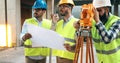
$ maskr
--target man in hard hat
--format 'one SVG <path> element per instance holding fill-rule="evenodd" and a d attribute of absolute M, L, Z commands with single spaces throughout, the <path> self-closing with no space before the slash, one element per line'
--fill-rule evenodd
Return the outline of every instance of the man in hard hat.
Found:
<path fill-rule="evenodd" d="M 48 20 L 43 18 L 43 16 L 45 13 L 47 9 L 47 5 L 45 1 L 41 0 L 36 0 L 34 3 L 34 5 L 32 7 L 34 15 L 34 17 L 32 18 L 26 19 L 23 25 L 22 29 L 21 38 L 24 42 L 25 50 L 24 51 L 25 55 L 26 63 L 46 63 L 46 56 L 50 55 L 49 54 L 49 48 L 43 47 L 34 47 L 30 46 L 32 45 L 32 41 L 29 39 L 32 38 L 32 35 L 29 33 L 28 32 L 27 24 L 32 24 L 36 26 L 46 28 L 46 29 L 50 29 L 51 27 L 51 21 Z"/>
<path fill-rule="evenodd" d="M 74 29 L 73 24 L 76 20 L 77 21 L 79 20 L 76 18 L 71 14 L 74 4 L 72 0 L 60 0 L 58 5 L 59 13 L 62 17 L 63 15 L 63 18 L 58 21 L 56 18 L 58 17 L 54 15 L 53 14 L 52 20 L 53 18 L 53 24 L 57 25 L 56 26 L 56 27 L 55 31 L 65 38 L 66 42 L 65 40 L 65 48 L 68 50 L 70 51 L 56 50 L 51 51 L 53 52 L 53 55 L 57 56 L 57 63 L 73 63 L 74 55 L 74 50 L 71 49 L 71 46 L 72 48 L 75 44 L 75 27 Z"/>
<path fill-rule="evenodd" d="M 94 20 L 96 21 L 93 21 L 93 25 L 91 30 L 92 32 L 92 37 L 94 41 L 94 44 L 96 49 L 98 60 L 99 63 L 120 63 L 120 57 L 119 59 L 120 53 L 120 18 L 114 15 L 109 12 L 109 7 L 111 7 L 111 5 L 110 0 L 93 0 L 93 4 L 95 8 L 94 10 L 93 8 L 94 16 Z M 74 23 L 75 28 L 79 29 L 78 28 L 78 25 L 75 25 Z"/>
<path fill-rule="evenodd" d="M 110 0 L 93 0 L 93 4 L 95 8 L 93 11 L 94 13 L 94 17 L 95 23 L 94 21 L 93 26 L 96 26 L 92 28 L 92 35 L 94 42 L 94 43 L 96 50 L 98 58 L 99 63 L 120 63 L 120 57 L 119 59 L 120 53 L 120 18 L 114 15 L 109 12 L 109 7 L 111 7 L 111 5 Z"/>

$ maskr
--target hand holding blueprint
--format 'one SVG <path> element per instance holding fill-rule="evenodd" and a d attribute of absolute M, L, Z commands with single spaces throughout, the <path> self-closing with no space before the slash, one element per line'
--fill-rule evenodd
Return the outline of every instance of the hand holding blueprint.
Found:
<path fill-rule="evenodd" d="M 32 47 L 47 47 L 55 49 L 63 50 L 67 50 L 65 49 L 63 44 L 64 44 L 65 39 L 57 33 L 51 30 L 45 29 L 41 27 L 33 26 L 35 25 L 30 25 L 28 24 L 27 28 L 28 26 L 28 34 L 29 32 L 32 36 L 31 40 L 32 42 Z"/>

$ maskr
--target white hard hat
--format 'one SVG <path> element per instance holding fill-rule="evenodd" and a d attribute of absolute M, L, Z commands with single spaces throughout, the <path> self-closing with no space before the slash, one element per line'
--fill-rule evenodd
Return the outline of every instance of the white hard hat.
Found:
<path fill-rule="evenodd" d="M 110 0 L 93 0 L 93 6 L 96 8 L 102 7 L 111 6 L 111 4 Z"/>

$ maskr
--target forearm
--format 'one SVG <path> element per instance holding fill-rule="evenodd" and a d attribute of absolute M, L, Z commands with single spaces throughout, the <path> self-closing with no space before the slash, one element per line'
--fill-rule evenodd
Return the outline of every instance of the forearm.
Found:
<path fill-rule="evenodd" d="M 52 23 L 51 28 L 51 30 L 55 31 L 56 29 L 56 24 L 54 23 Z"/>
<path fill-rule="evenodd" d="M 105 43 L 109 43 L 110 42 L 117 37 L 117 36 L 120 31 L 120 21 L 118 21 L 112 25 L 109 30 L 106 30 L 105 26 L 100 22 L 99 21 L 96 25 L 96 27 L 102 39 Z"/>
<path fill-rule="evenodd" d="M 27 25 L 25 21 L 22 27 L 22 30 L 20 36 L 20 40 L 25 41 L 22 39 L 23 37 L 27 32 Z"/>

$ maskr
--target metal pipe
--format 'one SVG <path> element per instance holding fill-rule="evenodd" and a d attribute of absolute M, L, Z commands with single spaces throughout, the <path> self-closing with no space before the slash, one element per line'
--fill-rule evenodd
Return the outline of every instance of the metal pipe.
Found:
<path fill-rule="evenodd" d="M 8 25 L 7 27 L 8 23 L 7 20 L 8 22 L 7 15 L 7 0 L 5 0 L 5 20 L 6 32 L 6 45 L 8 48 Z"/>

